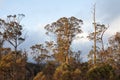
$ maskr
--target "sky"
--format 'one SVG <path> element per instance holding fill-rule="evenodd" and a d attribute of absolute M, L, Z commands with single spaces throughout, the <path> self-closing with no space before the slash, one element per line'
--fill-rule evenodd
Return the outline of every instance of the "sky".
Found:
<path fill-rule="evenodd" d="M 0 0 L 0 18 L 6 18 L 7 15 L 11 15 L 18 14 L 22 13 L 25 14 L 25 19 L 24 17 L 21 23 L 22 24 L 24 29 L 24 33 L 27 33 L 27 37 L 25 42 L 20 46 L 20 48 L 24 48 L 28 50 L 32 45 L 39 43 L 44 43 L 44 41 L 54 40 L 53 39 L 53 38 L 49 36 L 46 36 L 44 28 L 44 26 L 51 23 L 56 21 L 57 20 L 62 17 L 69 17 L 74 16 L 80 19 L 82 19 L 84 24 L 82 26 L 83 32 L 84 33 L 80 34 L 84 36 L 84 38 L 74 40 L 72 46 L 73 50 L 80 50 L 82 51 L 82 55 L 85 60 L 87 59 L 87 56 L 88 52 L 91 48 L 92 44 L 86 37 L 92 30 L 92 17 L 93 19 L 92 13 L 93 9 L 93 5 L 96 4 L 96 21 L 99 23 L 103 23 L 107 25 L 108 25 L 109 23 L 110 27 L 105 34 L 105 37 L 108 38 L 112 35 L 116 34 L 115 33 L 115 32 L 120 31 L 120 11 L 119 9 L 120 5 L 120 0 Z"/>

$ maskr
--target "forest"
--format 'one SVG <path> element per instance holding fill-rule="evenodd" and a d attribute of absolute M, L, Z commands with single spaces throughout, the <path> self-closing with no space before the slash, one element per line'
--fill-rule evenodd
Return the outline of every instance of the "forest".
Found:
<path fill-rule="evenodd" d="M 27 36 L 23 34 L 23 24 L 22 26 L 21 21 L 25 16 L 24 14 L 8 15 L 7 15 L 6 19 L 0 19 L 0 80 L 120 80 L 120 32 L 118 32 L 107 39 L 109 45 L 105 45 L 104 37 L 105 33 L 109 28 L 110 27 L 109 25 L 97 23 L 96 20 L 95 8 L 94 6 L 93 15 L 93 21 L 91 21 L 93 32 L 90 32 L 87 37 L 89 41 L 93 42 L 91 49 L 88 54 L 88 60 L 83 62 L 80 55 L 85 53 L 81 53 L 81 49 L 78 51 L 74 51 L 71 49 L 71 45 L 73 41 L 78 34 L 84 33 L 82 29 L 82 25 L 84 25 L 84 21 L 73 16 L 69 17 L 62 17 L 60 18 L 56 21 L 52 23 L 48 23 L 44 28 L 46 31 L 46 35 L 49 36 L 54 36 L 55 41 L 47 41 L 43 44 L 40 42 L 39 44 L 35 44 L 30 47 L 30 51 L 24 50 L 25 49 L 21 50 L 20 51 L 19 46 L 23 44 L 27 37 L 24 36 Z M 28 54 L 32 55 L 32 60 L 33 58 L 34 62 L 29 62 L 28 59 Z M 6 47 L 3 45 L 8 45 L 9 43 L 10 47 Z"/>

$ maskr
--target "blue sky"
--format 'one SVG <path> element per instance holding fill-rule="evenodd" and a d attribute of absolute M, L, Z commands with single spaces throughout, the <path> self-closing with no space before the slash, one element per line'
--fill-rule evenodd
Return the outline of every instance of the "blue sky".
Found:
<path fill-rule="evenodd" d="M 24 13 L 26 16 L 24 20 L 24 22 L 26 25 L 26 27 L 31 26 L 33 27 L 34 26 L 37 24 L 44 24 L 52 22 L 60 18 L 61 17 L 65 16 L 67 17 L 74 16 L 85 19 L 84 18 L 90 14 L 87 13 L 90 13 L 90 8 L 91 10 L 90 6 L 91 8 L 93 3 L 94 5 L 94 1 L 92 0 L 70 0 L 72 1 L 68 0 L 28 0 L 30 1 L 26 0 L 1 0 L 1 3 L 0 4 L 2 4 L 0 7 L 0 16 L 5 16 L 11 14 L 15 14 Z"/>
<path fill-rule="evenodd" d="M 120 1 L 118 0 L 0 0 L 0 18 L 4 18 L 8 15 L 24 13 L 26 16 L 21 22 L 23 25 L 25 32 L 27 32 L 28 38 L 27 38 L 25 43 L 22 45 L 20 46 L 23 46 L 28 49 L 28 48 L 34 44 L 43 42 L 46 40 L 50 40 L 51 38 L 45 35 L 45 33 L 44 26 L 57 20 L 62 17 L 69 17 L 74 16 L 83 20 L 84 22 L 84 26 L 83 24 L 82 28 L 84 32 L 82 35 L 86 36 L 92 29 L 92 14 L 93 4 L 96 3 L 96 10 L 97 16 L 96 14 L 97 22 L 102 22 L 106 24 L 110 24 L 110 28 L 106 34 L 107 37 L 114 34 L 116 31 L 120 31 L 120 12 L 118 8 L 120 7 Z M 85 38 L 83 39 L 74 41 L 73 44 L 75 50 L 78 49 L 83 50 L 83 54 L 85 54 L 86 55 L 91 47 L 91 43 Z M 89 49 L 88 50 L 84 50 L 87 49 Z"/>
<path fill-rule="evenodd" d="M 51 22 L 61 17 L 66 16 L 81 16 L 88 13 L 86 12 L 89 11 L 91 4 L 93 4 L 93 1 L 91 0 L 70 0 L 72 1 L 66 0 L 28 0 L 30 1 L 26 0 L 2 0 L 1 3 L 2 4 L 0 9 L 0 16 L 5 16 L 9 14 L 13 14 L 24 13 L 26 15 L 26 19 L 32 21 L 32 24 L 37 23 L 35 24 L 40 23 L 46 23 Z M 26 22 L 27 24 L 29 23 L 27 22 Z M 88 10 L 85 10 L 86 9 Z"/>

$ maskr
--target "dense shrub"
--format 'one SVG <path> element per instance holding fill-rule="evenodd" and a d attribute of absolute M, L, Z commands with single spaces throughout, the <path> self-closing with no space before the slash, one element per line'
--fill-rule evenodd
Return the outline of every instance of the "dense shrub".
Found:
<path fill-rule="evenodd" d="M 89 70 L 87 74 L 88 80 L 115 80 L 115 72 L 113 68 L 111 68 L 113 67 L 107 64 L 105 64 L 103 65 L 95 66 Z"/>

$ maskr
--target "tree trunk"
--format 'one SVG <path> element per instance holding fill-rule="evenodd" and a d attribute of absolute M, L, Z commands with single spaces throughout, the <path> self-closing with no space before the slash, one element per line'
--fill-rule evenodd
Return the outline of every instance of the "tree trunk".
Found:
<path fill-rule="evenodd" d="M 95 13 L 95 4 L 94 7 L 93 18 L 94 30 L 94 64 L 96 64 L 96 26 Z"/>

